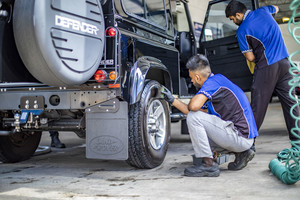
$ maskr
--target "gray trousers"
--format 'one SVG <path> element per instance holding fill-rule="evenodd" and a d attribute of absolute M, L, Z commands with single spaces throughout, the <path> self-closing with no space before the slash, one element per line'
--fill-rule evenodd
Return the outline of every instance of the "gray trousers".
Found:
<path fill-rule="evenodd" d="M 241 152 L 250 149 L 254 141 L 254 139 L 245 138 L 239 135 L 237 130 L 234 125 L 231 121 L 225 121 L 214 115 L 209 114 L 201 111 L 194 112 L 190 111 L 187 116 L 187 123 L 190 136 L 195 153 L 196 158 L 205 157 L 212 157 L 213 155 L 212 151 L 215 150 L 218 152 L 222 151 L 223 152 Z"/>

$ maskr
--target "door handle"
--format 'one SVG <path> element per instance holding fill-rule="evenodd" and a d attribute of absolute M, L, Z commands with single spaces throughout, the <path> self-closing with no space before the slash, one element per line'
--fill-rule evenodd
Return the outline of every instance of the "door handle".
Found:
<path fill-rule="evenodd" d="M 207 54 L 208 56 L 215 55 L 216 55 L 216 50 L 214 49 L 212 50 L 207 50 Z"/>
<path fill-rule="evenodd" d="M 235 44 L 235 45 L 228 46 L 227 49 L 227 50 L 231 50 L 234 49 L 239 48 L 239 45 Z"/>

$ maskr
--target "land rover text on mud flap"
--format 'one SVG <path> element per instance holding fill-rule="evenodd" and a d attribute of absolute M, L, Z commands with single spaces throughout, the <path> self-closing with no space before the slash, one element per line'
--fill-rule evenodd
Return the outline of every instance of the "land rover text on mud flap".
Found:
<path fill-rule="evenodd" d="M 42 131 L 73 131 L 81 138 L 86 138 L 86 158 L 125 160 L 131 165 L 138 168 L 154 168 L 162 163 L 166 154 L 170 138 L 170 122 L 184 119 L 184 115 L 173 110 L 170 118 L 170 106 L 161 96 L 162 85 L 170 89 L 179 97 L 191 98 L 196 92 L 189 78 L 185 64 L 189 57 L 197 53 L 193 25 L 186 0 L 149 0 L 143 1 L 125 0 L 0 0 L 0 73 L 0 162 L 17 162 L 30 158 L 38 147 Z M 211 56 L 216 56 L 209 48 L 209 42 L 205 41 L 203 52 Z"/>

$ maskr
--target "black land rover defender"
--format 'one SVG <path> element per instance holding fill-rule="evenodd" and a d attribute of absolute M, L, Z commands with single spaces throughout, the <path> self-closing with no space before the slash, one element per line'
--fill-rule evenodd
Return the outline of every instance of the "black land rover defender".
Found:
<path fill-rule="evenodd" d="M 163 85 L 181 98 L 191 98 L 196 92 L 189 78 L 185 65 L 189 57 L 197 53 L 197 47 L 193 25 L 186 0 L 27 0 L 0 0 L 0 128 L 0 162 L 18 162 L 29 158 L 38 147 L 42 131 L 72 131 L 82 138 L 86 138 L 86 158 L 126 160 L 130 165 L 140 168 L 154 168 L 162 163 L 166 154 L 170 138 L 170 122 L 183 119 L 184 115 L 174 112 L 170 113 L 169 105 L 161 96 L 161 89 Z M 219 31 L 217 35 L 206 35 L 203 27 L 199 52 L 206 54 L 211 61 L 214 73 L 224 72 L 226 76 L 233 71 L 228 70 L 236 60 L 231 59 L 227 51 L 234 51 L 239 58 L 238 62 L 239 66 L 229 77 L 245 89 L 249 86 L 248 82 L 241 82 L 240 75 L 249 76 L 249 71 L 241 54 L 237 54 L 238 50 L 234 33 L 230 38 L 230 46 L 225 46 L 227 39 L 213 40 L 222 35 L 221 29 L 212 22 L 210 29 Z M 223 56 L 231 62 L 223 63 Z M 215 3 L 229 3 L 219 0 Z"/>

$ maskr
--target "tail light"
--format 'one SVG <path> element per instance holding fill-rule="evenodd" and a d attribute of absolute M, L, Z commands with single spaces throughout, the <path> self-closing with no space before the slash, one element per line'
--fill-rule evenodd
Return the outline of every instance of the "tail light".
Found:
<path fill-rule="evenodd" d="M 106 35 L 111 37 L 115 37 L 116 35 L 116 29 L 112 27 L 108 28 L 106 31 Z"/>
<path fill-rule="evenodd" d="M 109 74 L 109 78 L 110 80 L 114 80 L 118 77 L 118 73 L 114 71 L 111 71 Z"/>
<path fill-rule="evenodd" d="M 98 72 L 97 70 L 94 76 L 94 79 L 98 82 L 102 82 L 106 79 L 107 75 L 106 71 L 102 70 L 98 70 Z"/>

